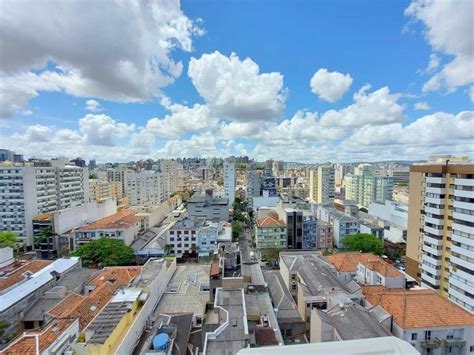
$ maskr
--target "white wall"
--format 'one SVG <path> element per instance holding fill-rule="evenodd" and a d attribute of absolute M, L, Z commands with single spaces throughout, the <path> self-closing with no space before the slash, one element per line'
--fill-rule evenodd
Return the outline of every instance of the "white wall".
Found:
<path fill-rule="evenodd" d="M 13 249 L 9 247 L 4 247 L 6 248 L 0 248 L 0 268 L 2 268 L 13 263 L 15 260 L 15 259 L 13 255 Z"/>
<path fill-rule="evenodd" d="M 277 196 L 273 197 L 261 196 L 255 196 L 257 197 L 253 197 L 253 208 L 256 213 L 260 207 L 275 207 L 278 205 L 279 201 L 279 197 Z"/>
<path fill-rule="evenodd" d="M 88 223 L 94 222 L 111 215 L 117 213 L 116 199 L 109 199 L 102 202 L 103 203 L 91 202 L 54 212 L 54 230 L 56 234 L 62 234 L 72 229 L 80 227 Z"/>

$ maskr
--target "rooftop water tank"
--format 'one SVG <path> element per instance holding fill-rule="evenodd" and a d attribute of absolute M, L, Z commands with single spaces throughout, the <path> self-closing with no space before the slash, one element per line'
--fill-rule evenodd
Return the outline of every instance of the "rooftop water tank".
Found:
<path fill-rule="evenodd" d="M 153 349 L 156 350 L 166 350 L 168 346 L 169 340 L 169 335 L 165 333 L 163 333 L 156 335 L 153 339 Z"/>

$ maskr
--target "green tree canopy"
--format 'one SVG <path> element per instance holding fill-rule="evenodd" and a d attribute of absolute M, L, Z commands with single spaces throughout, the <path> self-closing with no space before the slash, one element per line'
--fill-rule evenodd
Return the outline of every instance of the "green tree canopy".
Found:
<path fill-rule="evenodd" d="M 239 222 L 235 221 L 233 222 L 232 223 L 232 236 L 233 240 L 237 240 L 239 237 L 242 231 L 242 227 Z"/>
<path fill-rule="evenodd" d="M 125 245 L 122 241 L 109 238 L 103 238 L 91 241 L 78 247 L 76 251 L 71 255 L 80 257 L 84 266 L 96 265 L 101 267 L 106 266 L 117 266 L 130 264 L 134 258 L 134 252 L 132 248 Z"/>
<path fill-rule="evenodd" d="M 352 235 L 348 235 L 343 238 L 342 243 L 345 251 L 357 251 L 373 253 L 380 256 L 383 252 L 383 247 L 384 245 L 383 240 L 378 239 L 375 235 L 368 234 L 364 233 L 357 233 Z"/>
<path fill-rule="evenodd" d="M 9 231 L 1 231 L 0 234 L 0 248 L 9 247 L 14 248 L 17 241 L 16 239 L 16 235 L 13 232 Z"/>

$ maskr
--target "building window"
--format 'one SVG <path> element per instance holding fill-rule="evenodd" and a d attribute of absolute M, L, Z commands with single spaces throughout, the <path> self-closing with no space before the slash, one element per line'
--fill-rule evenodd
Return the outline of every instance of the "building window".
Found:
<path fill-rule="evenodd" d="M 425 331 L 425 340 L 430 340 L 431 338 L 431 331 Z"/>
<path fill-rule="evenodd" d="M 415 340 L 416 342 L 417 338 L 417 335 L 419 334 L 415 333 L 412 333 L 411 336 L 411 340 Z"/>

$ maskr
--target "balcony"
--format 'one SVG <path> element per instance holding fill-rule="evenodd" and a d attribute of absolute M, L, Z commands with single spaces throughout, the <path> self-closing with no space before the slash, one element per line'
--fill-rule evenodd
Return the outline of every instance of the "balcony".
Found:
<path fill-rule="evenodd" d="M 443 251 L 441 250 L 436 249 L 432 247 L 425 245 L 423 245 L 422 248 L 423 251 L 437 256 L 441 256 L 443 253 Z"/>
<path fill-rule="evenodd" d="M 463 281 L 459 279 L 453 278 L 452 275 L 449 279 L 450 286 L 451 285 L 453 285 L 457 287 L 462 290 L 471 294 L 474 294 L 474 287 L 471 285 L 466 282 L 468 282 L 467 280 Z"/>
<path fill-rule="evenodd" d="M 466 248 L 461 247 L 453 245 L 451 248 L 451 250 L 453 253 L 457 253 L 461 255 L 471 259 L 474 260 L 474 250 L 469 250 Z"/>
<path fill-rule="evenodd" d="M 439 286 L 441 282 L 441 281 L 434 278 L 430 276 L 423 272 L 423 269 L 421 275 L 421 279 L 422 285 L 425 280 L 428 284 L 428 285 L 426 286 L 431 287 L 430 285 L 437 286 Z"/>
<path fill-rule="evenodd" d="M 422 257 L 422 260 L 426 260 L 429 263 L 437 266 L 441 266 L 442 263 L 441 258 L 437 259 L 438 258 L 434 258 L 428 255 L 424 254 Z"/>
<path fill-rule="evenodd" d="M 425 216 L 424 218 L 425 222 L 435 225 L 441 226 L 444 225 L 444 221 L 445 220 L 436 218 Z"/>
<path fill-rule="evenodd" d="M 473 186 L 474 188 L 474 179 L 467 179 L 459 178 L 455 178 L 454 180 L 454 184 L 456 185 L 469 186 Z"/>
<path fill-rule="evenodd" d="M 443 244 L 443 240 L 441 239 L 436 239 L 432 237 L 425 235 L 423 237 L 423 241 L 433 245 L 440 246 Z"/>
<path fill-rule="evenodd" d="M 447 193 L 446 192 L 445 188 L 432 187 L 428 187 L 428 185 L 425 189 L 425 193 L 443 194 Z"/>
<path fill-rule="evenodd" d="M 459 234 L 452 233 L 452 241 L 464 244 L 474 248 L 474 239 L 472 239 L 458 235 Z"/>
<path fill-rule="evenodd" d="M 423 228 L 425 232 L 442 237 L 443 235 L 443 230 L 441 229 L 436 229 L 425 225 Z"/>
<path fill-rule="evenodd" d="M 468 261 L 455 256 L 451 256 L 450 258 L 450 262 L 455 265 L 452 266 L 455 267 L 458 265 L 470 270 L 472 269 L 472 263 L 471 263 Z"/>
<path fill-rule="evenodd" d="M 443 205 L 445 201 L 445 199 L 443 198 L 425 197 L 425 203 L 430 203 L 439 205 Z"/>
<path fill-rule="evenodd" d="M 474 221 L 474 215 L 466 214 L 467 213 L 458 212 L 454 211 L 453 214 L 453 218 L 456 219 L 468 222 L 470 222 Z"/>
<path fill-rule="evenodd" d="M 474 300 L 468 296 L 467 296 L 456 290 L 450 287 L 448 289 L 448 294 L 460 300 L 471 307 L 473 307 L 474 305 Z"/>
<path fill-rule="evenodd" d="M 426 183 L 433 183 L 444 184 L 446 183 L 446 179 L 443 177 L 426 177 Z"/>
<path fill-rule="evenodd" d="M 435 208 L 433 207 L 425 207 L 424 210 L 427 214 L 428 213 L 439 215 L 444 215 L 444 209 Z"/>
<path fill-rule="evenodd" d="M 432 274 L 437 274 L 441 272 L 441 270 L 440 269 L 436 269 L 430 266 L 425 264 L 421 264 L 421 268 L 427 272 L 431 273 Z"/>
<path fill-rule="evenodd" d="M 460 190 L 456 189 L 454 192 L 454 196 L 458 197 L 473 198 L 474 198 L 474 191 L 464 190 Z"/>
<path fill-rule="evenodd" d="M 459 231 L 471 234 L 474 234 L 474 228 L 469 226 L 464 225 L 457 223 L 453 223 L 452 226 L 453 231 Z"/>

